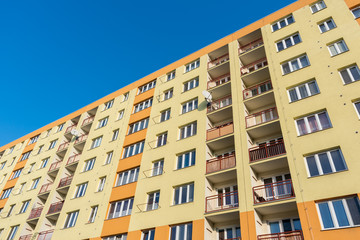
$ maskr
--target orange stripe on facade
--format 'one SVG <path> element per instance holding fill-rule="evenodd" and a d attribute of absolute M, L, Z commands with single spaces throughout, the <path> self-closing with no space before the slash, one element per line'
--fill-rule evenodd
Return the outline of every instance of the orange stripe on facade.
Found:
<path fill-rule="evenodd" d="M 256 240 L 257 238 L 255 223 L 255 218 L 254 211 L 250 211 L 246 212 L 240 212 L 240 216 L 241 232 L 242 239 Z"/>
<path fill-rule="evenodd" d="M 137 183 L 135 182 L 133 183 L 132 183 L 116 187 L 115 187 L 112 189 L 110 198 L 109 202 L 113 202 L 118 201 L 123 199 L 127 199 L 135 196 L 135 194 Z"/>
<path fill-rule="evenodd" d="M 103 226 L 101 237 L 109 236 L 123 233 L 127 233 L 130 221 L 130 215 L 128 216 L 126 216 L 113 219 L 105 220 Z"/>

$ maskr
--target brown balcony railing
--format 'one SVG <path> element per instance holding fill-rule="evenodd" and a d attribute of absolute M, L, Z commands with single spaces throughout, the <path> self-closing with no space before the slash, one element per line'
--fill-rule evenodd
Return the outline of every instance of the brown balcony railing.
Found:
<path fill-rule="evenodd" d="M 70 164 L 78 162 L 80 159 L 81 154 L 77 154 L 69 157 L 67 162 L 66 165 L 70 165 Z"/>
<path fill-rule="evenodd" d="M 39 195 L 50 191 L 51 189 L 51 185 L 52 187 L 53 183 L 49 183 L 42 185 L 42 187 L 40 189 L 39 193 L 38 193 Z"/>
<path fill-rule="evenodd" d="M 20 236 L 19 240 L 31 240 L 32 236 L 32 234 L 30 234 L 26 235 Z"/>
<path fill-rule="evenodd" d="M 246 123 L 246 128 L 252 127 L 260 124 L 268 122 L 273 120 L 278 119 L 278 115 L 277 108 L 275 107 L 253 114 L 250 115 L 245 117 Z"/>
<path fill-rule="evenodd" d="M 75 124 L 70 126 L 66 129 L 65 134 L 67 133 L 70 133 L 72 131 L 70 130 L 76 129 L 77 125 L 76 126 Z"/>
<path fill-rule="evenodd" d="M 239 204 L 238 203 L 238 191 L 234 191 L 232 192 L 224 193 L 207 197 L 206 196 L 205 202 L 206 200 L 205 208 L 205 212 L 208 213 L 212 212 L 225 210 L 235 208 L 237 208 Z"/>
<path fill-rule="evenodd" d="M 59 188 L 67 186 L 71 184 L 73 177 L 74 176 L 68 176 L 70 177 L 66 177 L 61 179 L 59 184 L 58 187 Z"/>
<path fill-rule="evenodd" d="M 297 231 L 282 232 L 278 233 L 268 234 L 258 235 L 257 240 L 302 240 L 304 239 L 303 234 L 301 230 L 295 230 Z"/>
<path fill-rule="evenodd" d="M 60 144 L 58 149 L 57 152 L 67 149 L 70 143 L 68 142 L 64 142 L 66 143 L 62 143 L 61 146 Z"/>
<path fill-rule="evenodd" d="M 59 162 L 55 162 L 51 164 L 49 169 L 48 172 L 55 171 L 53 170 L 58 170 L 60 167 L 62 163 L 62 161 L 57 161 Z"/>
<path fill-rule="evenodd" d="M 93 122 L 94 120 L 94 116 L 91 116 L 85 119 L 84 120 L 82 124 L 82 126 L 84 126 Z"/>
<path fill-rule="evenodd" d="M 268 65 L 267 59 L 266 58 L 262 58 L 250 64 L 244 66 L 240 68 L 241 72 L 241 75 L 245 75 L 255 71 L 264 67 Z"/>
<path fill-rule="evenodd" d="M 43 209 L 43 207 L 37 207 L 39 208 L 34 208 L 32 209 L 28 218 L 28 220 L 34 219 L 40 217 L 41 213 Z"/>
<path fill-rule="evenodd" d="M 210 89 L 218 86 L 228 82 L 231 80 L 230 75 L 228 72 L 227 74 L 225 74 L 221 76 L 216 78 L 209 81 L 208 81 L 207 85 L 207 89 Z"/>
<path fill-rule="evenodd" d="M 87 141 L 85 140 L 89 137 L 88 136 L 87 134 L 84 134 L 76 138 L 75 142 L 74 143 L 74 144 L 78 144 L 82 142 Z"/>
<path fill-rule="evenodd" d="M 63 206 L 64 202 L 65 201 L 61 201 L 59 202 L 58 202 L 51 204 L 47 213 L 48 215 L 51 214 L 55 213 L 60 212 Z"/>
<path fill-rule="evenodd" d="M 229 61 L 229 55 L 228 53 L 226 54 L 221 56 L 215 59 L 208 62 L 208 68 L 211 68 L 227 61 Z"/>
<path fill-rule="evenodd" d="M 250 162 L 251 162 L 264 159 L 281 155 L 286 153 L 286 152 L 283 140 L 277 140 L 277 141 L 250 148 L 249 149 L 249 156 Z"/>
<path fill-rule="evenodd" d="M 243 99 L 245 100 L 256 96 L 273 89 L 272 85 L 271 80 L 269 80 L 262 83 L 244 90 L 243 91 Z"/>
<path fill-rule="evenodd" d="M 271 183 L 259 186 L 253 187 L 253 196 L 254 204 L 268 202 L 284 199 L 291 198 L 295 197 L 295 196 L 291 179 L 288 179 L 288 180 Z"/>
<path fill-rule="evenodd" d="M 39 233 L 37 240 L 50 240 L 54 231 L 55 230 L 47 230 L 49 231 L 44 231 Z"/>
<path fill-rule="evenodd" d="M 240 47 L 239 49 L 239 53 L 240 55 L 245 53 L 249 51 L 251 51 L 251 50 L 263 45 L 264 43 L 262 38 L 258 39 L 245 45 Z"/>
<path fill-rule="evenodd" d="M 223 136 L 233 133 L 234 129 L 233 128 L 233 122 L 230 122 L 207 130 L 207 140 L 210 140 Z"/>
<path fill-rule="evenodd" d="M 232 154 L 224 157 L 211 159 L 206 161 L 206 172 L 207 174 L 215 172 L 222 170 L 228 169 L 234 167 L 235 167 L 236 163 L 235 153 Z"/>
<path fill-rule="evenodd" d="M 214 102 L 211 102 L 207 109 L 207 113 L 214 112 L 212 111 L 218 110 L 227 106 L 231 105 L 232 103 L 232 99 L 231 95 L 225 97 L 212 101 Z"/>

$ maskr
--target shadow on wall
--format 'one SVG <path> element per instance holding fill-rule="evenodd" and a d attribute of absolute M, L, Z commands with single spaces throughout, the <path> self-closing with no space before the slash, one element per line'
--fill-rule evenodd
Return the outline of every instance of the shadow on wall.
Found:
<path fill-rule="evenodd" d="M 198 111 L 202 111 L 208 108 L 207 107 L 208 102 L 205 100 L 201 102 L 198 106 Z"/>

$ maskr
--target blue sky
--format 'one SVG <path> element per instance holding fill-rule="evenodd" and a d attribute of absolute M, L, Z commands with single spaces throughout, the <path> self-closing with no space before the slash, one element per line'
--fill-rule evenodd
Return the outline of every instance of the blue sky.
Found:
<path fill-rule="evenodd" d="M 0 147 L 76 110 L 205 46 L 295 1 L 296 0 L 254 1 L 185 0 L 179 1 L 164 1 L 76 0 L 51 1 L 47 0 L 15 0 L 0 2 L 0 79 L 1 83 L 0 92 Z"/>

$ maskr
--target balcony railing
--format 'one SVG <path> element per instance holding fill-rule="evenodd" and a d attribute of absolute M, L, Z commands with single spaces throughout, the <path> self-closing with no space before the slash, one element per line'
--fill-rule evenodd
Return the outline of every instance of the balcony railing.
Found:
<path fill-rule="evenodd" d="M 73 177 L 74 176 L 68 176 L 70 177 L 66 177 L 61 179 L 59 184 L 58 187 L 59 188 L 67 186 L 71 184 Z"/>
<path fill-rule="evenodd" d="M 76 129 L 77 125 L 76 126 L 75 124 L 70 126 L 66 129 L 65 134 L 72 132 L 71 131 L 71 130 Z"/>
<path fill-rule="evenodd" d="M 31 240 L 32 236 L 32 234 L 30 234 L 26 235 L 20 236 L 19 240 Z"/>
<path fill-rule="evenodd" d="M 227 74 L 225 74 L 221 76 L 216 78 L 209 81 L 208 81 L 207 85 L 207 89 L 210 89 L 218 86 L 228 82 L 231 80 L 230 75 L 228 72 Z"/>
<path fill-rule="evenodd" d="M 239 237 L 234 237 L 236 238 L 229 238 L 231 239 L 227 238 L 225 239 L 223 238 L 218 238 L 221 240 L 240 240 L 243 238 Z"/>
<path fill-rule="evenodd" d="M 87 134 L 84 134 L 76 138 L 75 142 L 74 143 L 74 144 L 78 144 L 82 142 L 87 141 L 85 140 L 89 137 L 88 136 Z"/>
<path fill-rule="evenodd" d="M 251 50 L 263 45 L 264 43 L 262 38 L 256 40 L 252 42 L 250 42 L 250 43 L 240 47 L 239 50 L 239 54 L 241 55 L 249 51 L 251 51 Z"/>
<path fill-rule="evenodd" d="M 94 120 L 94 116 L 91 116 L 85 119 L 84 120 L 82 124 L 82 126 L 84 126 L 93 122 Z"/>
<path fill-rule="evenodd" d="M 239 70 L 241 70 L 241 74 L 242 76 L 248 74 L 264 67 L 268 65 L 267 59 L 266 58 L 262 58 L 250 64 L 244 66 Z"/>
<path fill-rule="evenodd" d="M 234 191 L 232 192 L 224 193 L 207 197 L 206 196 L 205 202 L 206 200 L 205 208 L 205 212 L 208 213 L 212 212 L 225 210 L 235 208 L 237 208 L 239 204 L 238 203 L 238 191 Z"/>
<path fill-rule="evenodd" d="M 235 153 L 232 154 L 224 157 L 207 160 L 206 165 L 206 172 L 207 174 L 223 170 L 235 167 L 236 163 Z"/>
<path fill-rule="evenodd" d="M 66 165 L 70 165 L 70 164 L 78 162 L 80 159 L 81 154 L 77 154 L 69 157 L 67 162 Z"/>
<path fill-rule="evenodd" d="M 234 129 L 233 128 L 233 122 L 230 122 L 207 130 L 207 141 L 210 140 L 223 136 L 233 133 Z"/>
<path fill-rule="evenodd" d="M 250 115 L 245 117 L 246 123 L 246 128 L 252 127 L 260 124 L 268 122 L 273 120 L 278 119 L 278 115 L 277 108 L 275 107 Z"/>
<path fill-rule="evenodd" d="M 37 207 L 39 208 L 34 208 L 32 209 L 28 218 L 28 220 L 34 219 L 40 217 L 41 213 L 43 209 L 43 207 Z"/>
<path fill-rule="evenodd" d="M 68 142 L 64 142 L 66 143 L 62 143 L 61 146 L 60 144 L 58 149 L 57 152 L 59 152 L 63 150 L 67 149 L 70 143 Z"/>
<path fill-rule="evenodd" d="M 251 162 L 264 159 L 281 155 L 286 153 L 286 152 L 283 140 L 278 140 L 278 141 L 250 148 L 249 151 L 249 156 L 250 162 Z"/>
<path fill-rule="evenodd" d="M 292 231 L 284 232 L 269 234 L 258 235 L 257 240 L 302 240 L 304 239 L 303 234 L 301 230 L 295 230 L 297 231 Z"/>
<path fill-rule="evenodd" d="M 229 61 L 229 54 L 225 54 L 225 55 L 219 57 L 215 59 L 208 62 L 208 68 L 212 68 L 213 67 L 221 64 L 225 62 Z"/>
<path fill-rule="evenodd" d="M 218 110 L 227 106 L 228 106 L 232 104 L 232 99 L 231 95 L 225 97 L 212 101 L 214 102 L 211 102 L 207 109 L 207 113 L 214 112 L 212 111 Z"/>
<path fill-rule="evenodd" d="M 143 204 L 139 204 L 137 205 L 138 209 L 142 212 L 151 211 L 159 209 L 160 207 L 159 203 L 141 203 Z"/>
<path fill-rule="evenodd" d="M 47 213 L 47 215 L 55 213 L 60 212 L 63 206 L 64 202 L 65 201 L 62 201 L 58 202 L 51 204 Z"/>
<path fill-rule="evenodd" d="M 253 192 L 254 204 L 268 202 L 284 199 L 296 197 L 295 196 L 293 189 L 292 181 L 289 179 L 290 180 L 281 181 L 273 183 L 271 183 L 259 186 L 253 187 Z"/>
<path fill-rule="evenodd" d="M 53 183 L 49 183 L 42 185 L 42 186 L 38 194 L 39 195 L 50 191 L 51 189 L 51 185 L 52 187 Z"/>
<path fill-rule="evenodd" d="M 50 240 L 54 231 L 55 230 L 47 230 L 49 231 L 44 231 L 39 233 L 37 240 Z"/>
<path fill-rule="evenodd" d="M 267 81 L 262 83 L 244 90 L 243 91 L 243 96 L 244 100 L 254 97 L 263 93 L 269 91 L 273 89 L 272 85 L 271 80 L 269 80 Z"/>
<path fill-rule="evenodd" d="M 59 162 L 55 162 L 51 164 L 49 169 L 48 172 L 55 171 L 53 170 L 58 170 L 60 167 L 62 163 L 62 161 L 57 161 Z"/>

